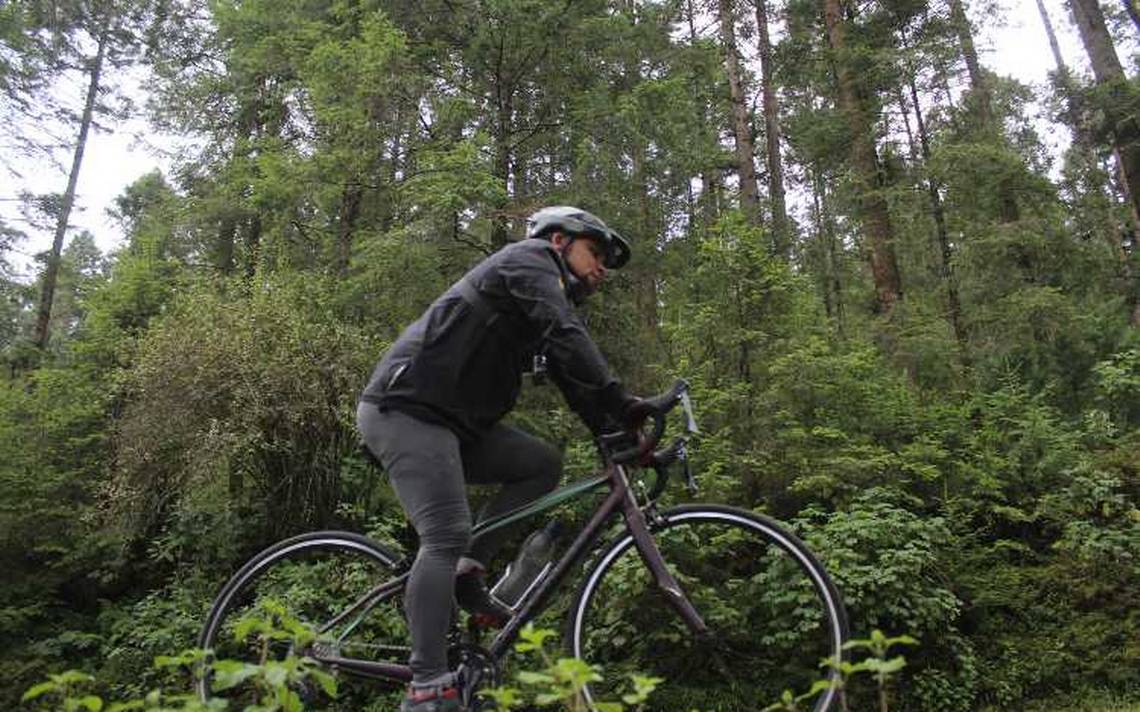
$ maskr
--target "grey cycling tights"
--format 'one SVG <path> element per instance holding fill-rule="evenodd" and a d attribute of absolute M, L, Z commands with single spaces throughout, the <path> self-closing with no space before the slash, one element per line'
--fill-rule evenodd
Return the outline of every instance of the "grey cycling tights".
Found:
<path fill-rule="evenodd" d="M 395 411 L 380 411 L 376 405 L 362 402 L 357 409 L 357 425 L 366 445 L 383 464 L 403 508 L 419 536 L 420 546 L 408 579 L 405 604 L 412 641 L 411 665 L 414 685 L 438 684 L 449 673 L 446 657 L 446 641 L 457 561 L 465 554 L 486 564 L 510 531 L 496 531 L 470 546 L 472 521 L 464 484 L 504 484 L 479 514 L 484 518 L 508 511 L 541 496 L 556 487 L 561 475 L 561 455 L 554 447 L 539 439 L 506 425 L 497 425 L 476 442 L 462 443 L 451 430 Z"/>

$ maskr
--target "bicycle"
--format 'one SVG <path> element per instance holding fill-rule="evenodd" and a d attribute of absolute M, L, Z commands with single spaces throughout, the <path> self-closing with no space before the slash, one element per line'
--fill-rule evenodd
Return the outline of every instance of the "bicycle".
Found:
<path fill-rule="evenodd" d="M 513 608 L 511 619 L 485 644 L 453 615 L 450 651 L 454 665 L 460 672 L 466 705 L 480 710 L 479 688 L 500 682 L 502 664 L 523 626 L 541 613 L 569 574 L 584 562 L 590 566 L 565 614 L 565 644 L 570 654 L 602 667 L 603 681 L 589 683 L 583 692 L 587 705 L 619 698 L 626 673 L 633 671 L 666 679 L 650 701 L 652 709 L 757 710 L 788 689 L 803 691 L 820 679 L 835 680 L 837 666 L 820 666 L 823 659 L 843 660 L 848 621 L 841 597 L 821 564 L 799 539 L 770 517 L 724 505 L 690 504 L 659 510 L 656 502 L 667 486 L 673 464 L 681 464 L 689 491 L 698 489 L 688 461 L 687 436 L 697 432 L 686 383 L 679 379 L 670 390 L 650 400 L 652 431 L 599 437 L 602 470 L 587 479 L 563 487 L 527 505 L 474 526 L 474 537 L 544 512 L 593 491 L 609 489 L 561 556 L 547 565 Z M 209 612 L 198 643 L 217 659 L 290 654 L 307 657 L 339 675 L 345 684 L 335 703 L 360 710 L 377 691 L 370 683 L 406 683 L 412 676 L 406 662 L 410 650 L 400 605 L 410 561 L 383 544 L 352 532 L 326 531 L 300 535 L 271 546 L 246 563 L 222 588 Z M 284 641 L 273 649 L 233 636 L 243 616 L 265 600 L 284 602 L 288 611 L 315 629 L 317 640 L 302 647 Z M 686 433 L 658 451 L 668 414 L 678 403 L 683 407 Z M 814 712 L 831 709 L 840 692 L 834 683 L 815 697 Z M 198 691 L 204 700 L 215 695 L 208 672 L 199 679 Z M 615 534 L 602 538 L 615 517 L 619 528 Z M 302 690 L 311 700 L 320 691 Z"/>

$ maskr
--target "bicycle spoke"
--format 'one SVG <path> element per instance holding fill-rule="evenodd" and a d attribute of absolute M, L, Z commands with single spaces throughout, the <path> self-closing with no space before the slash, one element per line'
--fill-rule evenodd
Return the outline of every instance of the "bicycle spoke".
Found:
<path fill-rule="evenodd" d="M 825 674 L 818 665 L 841 643 L 842 624 L 799 557 L 771 540 L 764 530 L 750 526 L 747 519 L 693 518 L 675 521 L 654 534 L 661 552 L 674 576 L 710 629 L 708 636 L 694 636 L 667 604 L 632 545 L 614 553 L 583 591 L 589 594 L 577 604 L 575 630 L 571 631 L 576 653 L 603 668 L 604 681 L 589 688 L 594 701 L 615 701 L 629 687 L 628 674 L 647 674 L 666 679 L 649 704 L 654 709 L 685 711 L 691 709 L 756 710 L 778 699 L 784 688 L 803 693 Z"/>
<path fill-rule="evenodd" d="M 392 700 L 385 700 L 384 688 L 342 670 L 321 666 L 319 660 L 339 658 L 406 663 L 409 647 L 402 612 L 397 605 L 398 596 L 391 596 L 374 605 L 354 606 L 362 601 L 372 604 L 366 594 L 392 575 L 391 566 L 354 540 L 343 542 L 316 539 L 262 555 L 266 560 L 243 574 L 216 601 L 202 643 L 214 650 L 215 660 L 235 660 L 250 665 L 272 665 L 288 659 L 311 658 L 305 665 L 336 677 L 337 693 L 331 697 L 317 674 L 306 673 L 306 668 L 290 673 L 288 686 L 300 699 L 306 709 L 348 710 L 385 709 Z M 224 690 L 217 688 L 221 673 L 199 688 L 203 695 L 228 699 L 232 709 L 257 704 L 268 692 L 258 676 Z"/>

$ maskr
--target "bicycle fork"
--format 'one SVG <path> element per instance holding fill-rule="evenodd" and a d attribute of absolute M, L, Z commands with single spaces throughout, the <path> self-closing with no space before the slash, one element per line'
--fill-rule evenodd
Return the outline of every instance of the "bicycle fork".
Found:
<path fill-rule="evenodd" d="M 703 637 L 709 635 L 709 628 L 699 613 L 688 599 L 677 580 L 668 569 L 665 561 L 650 531 L 644 511 L 640 508 L 632 491 L 628 487 L 623 502 L 623 511 L 634 545 L 642 559 L 651 572 L 657 585 L 671 606 L 695 635 Z"/>

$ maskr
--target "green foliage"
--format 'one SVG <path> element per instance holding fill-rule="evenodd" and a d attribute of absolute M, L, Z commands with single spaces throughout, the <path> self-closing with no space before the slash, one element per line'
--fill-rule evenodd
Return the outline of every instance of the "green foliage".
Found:
<path fill-rule="evenodd" d="M 214 589 L 251 551 L 286 533 L 329 523 L 404 536 L 405 522 L 391 491 L 355 450 L 353 403 L 379 353 L 449 284 L 489 250 L 523 234 L 525 216 L 541 204 L 583 204 L 632 238 L 634 259 L 585 310 L 590 330 L 633 392 L 649 393 L 679 375 L 691 379 L 703 429 L 692 452 L 703 496 L 793 520 L 839 581 L 858 630 L 909 630 L 924 643 L 891 682 L 901 708 L 918 710 L 1025 709 L 1054 696 L 1073 708 L 1117 690 L 1105 709 L 1126 708 L 1140 683 L 1140 624 L 1134 599 L 1140 558 L 1140 361 L 1133 315 L 1140 272 L 1130 214 L 1112 180 L 1112 139 L 1136 118 L 1136 81 L 1108 82 L 1088 91 L 1059 76 L 1051 109 L 1074 127 L 1075 140 L 1058 182 L 1036 127 L 1030 89 L 990 72 L 956 101 L 963 30 L 944 6 L 897 0 L 845 13 L 846 49 L 832 51 L 817 1 L 783 4 L 774 62 L 788 193 L 801 195 L 790 261 L 771 255 L 767 200 L 758 225 L 739 211 L 723 51 L 696 3 L 508 0 L 409 4 L 375 0 L 135 3 L 116 28 L 121 61 L 147 46 L 147 101 L 158 125 L 187 139 L 169 175 L 145 175 L 125 191 L 113 209 L 127 239 L 105 258 L 86 234 L 69 239 L 46 354 L 28 340 L 38 288 L 14 276 L 7 253 L 21 235 L 0 224 L 0 571 L 0 661 L 11 687 L 0 692 L 3 708 L 45 671 L 84 667 L 103 681 L 95 693 L 135 699 L 122 709 L 192 709 L 193 699 L 149 692 L 167 674 L 149 661 L 192 640 Z M 89 48 L 89 3 L 0 3 L 0 81 L 5 111 L 36 123 L 46 83 Z M 888 323 L 873 310 L 873 279 L 848 148 L 866 137 L 877 151 L 876 195 L 887 200 L 905 296 Z M 569 477 L 590 473 L 596 460 L 584 431 L 553 390 L 529 388 L 512 419 L 563 447 Z M 855 69 L 869 136 L 859 137 L 837 101 L 836 64 Z M 52 679 L 35 700 L 91 708 L 81 679 Z M 552 695 L 570 691 L 591 671 L 572 662 L 532 679 Z M 737 18 L 742 50 L 754 39 L 747 11 Z M 305 675 L 300 663 L 273 676 Z"/>
<path fill-rule="evenodd" d="M 148 335 L 126 385 L 132 400 L 119 421 L 116 440 L 120 465 L 110 500 L 117 519 L 135 533 L 154 533 L 158 547 L 175 549 L 168 555 L 182 562 L 194 557 L 232 561 L 232 526 L 265 538 L 331 520 L 339 493 L 338 472 L 342 461 L 356 450 L 352 426 L 356 389 L 378 349 L 356 330 L 332 320 L 333 292 L 317 278 L 269 278 L 249 296 L 238 290 L 218 295 L 203 284 L 189 291 Z M 211 533 L 202 539 L 206 522 Z"/>
<path fill-rule="evenodd" d="M 850 707 L 849 693 L 854 677 L 869 676 L 874 680 L 878 695 L 878 709 L 882 712 L 889 710 L 888 686 L 907 665 L 905 658 L 900 655 L 888 658 L 889 650 L 900 645 L 917 645 L 918 641 L 908 635 L 888 637 L 877 628 L 872 630 L 870 637 L 865 639 L 851 639 L 844 644 L 844 659 L 837 659 L 833 656 L 823 661 L 820 667 L 837 672 L 837 678 L 817 680 L 806 692 L 798 694 L 792 690 L 785 690 L 778 701 L 767 706 L 760 712 L 798 712 L 812 708 L 814 699 L 825 690 L 835 687 L 840 688 L 840 708 L 846 712 Z M 857 661 L 850 661 L 851 651 L 866 651 L 866 656 Z"/>
<path fill-rule="evenodd" d="M 238 621 L 234 634 L 240 639 L 257 641 L 262 651 L 260 662 L 253 663 L 213 658 L 206 650 L 188 650 L 176 656 L 160 655 L 154 658 L 153 667 L 159 670 L 189 673 L 191 683 L 209 676 L 212 691 L 225 693 L 239 687 L 252 688 L 256 702 L 242 708 L 244 712 L 301 712 L 305 706 L 297 690 L 313 684 L 331 698 L 336 698 L 337 680 L 310 659 L 291 655 L 279 660 L 270 660 L 266 654 L 270 644 L 276 641 L 301 646 L 311 643 L 316 634 L 286 613 L 284 606 L 265 600 L 262 608 Z M 96 680 L 92 675 L 70 669 L 63 673 L 50 675 L 48 680 L 30 687 L 22 696 L 21 702 L 31 702 L 45 709 L 97 712 L 218 712 L 232 708 L 225 698 L 213 697 L 204 703 L 197 694 L 165 691 L 162 687 L 153 689 L 140 698 L 106 705 L 101 696 L 83 693 Z"/>
<path fill-rule="evenodd" d="M 556 635 L 554 631 L 536 628 L 529 623 L 520 633 L 520 640 L 514 647 L 517 652 L 530 654 L 537 662 L 538 670 L 521 670 L 514 675 L 520 686 L 502 686 L 481 691 L 481 695 L 493 701 L 497 709 L 517 709 L 530 704 L 546 707 L 557 704 L 560 708 L 577 712 L 592 709 L 602 712 L 621 712 L 626 709 L 639 710 L 663 679 L 630 674 L 631 691 L 622 695 L 620 702 L 597 700 L 588 705 L 584 696 L 585 685 L 602 680 L 598 667 L 580 659 L 569 657 L 554 658 L 548 650 L 546 641 Z"/>

